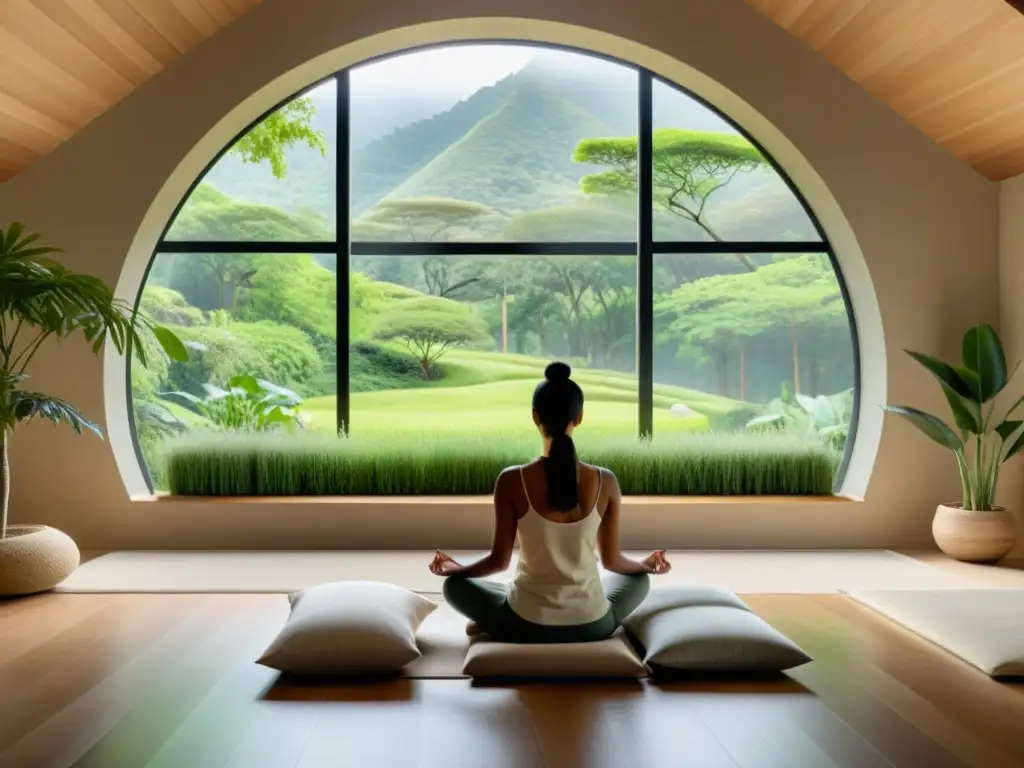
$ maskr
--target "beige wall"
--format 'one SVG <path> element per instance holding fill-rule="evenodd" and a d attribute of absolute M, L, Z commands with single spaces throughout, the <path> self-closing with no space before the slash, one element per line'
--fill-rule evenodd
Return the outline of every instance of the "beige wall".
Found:
<path fill-rule="evenodd" d="M 167 179 L 195 173 L 230 133 L 225 114 L 254 116 L 274 102 L 268 93 L 246 102 L 251 94 L 315 57 L 395 27 L 492 13 L 578 25 L 640 44 L 621 48 L 657 71 L 684 71 L 668 62 L 670 56 L 715 79 L 787 137 L 825 183 L 848 220 L 874 282 L 884 330 L 889 399 L 940 409 L 941 394 L 899 350 L 907 348 L 954 354 L 963 328 L 976 321 L 998 321 L 998 187 L 961 165 L 807 49 L 737 0 L 610 0 L 503 0 L 482 4 L 474 0 L 349 0 L 268 0 L 219 36 L 195 50 L 26 173 L 0 186 L 0 212 L 46 233 L 47 240 L 64 248 L 69 265 L 117 282 L 128 251 L 160 227 L 152 202 L 170 194 Z M 108 444 L 35 425 L 17 433 L 13 446 L 12 520 L 48 523 L 66 529 L 86 548 L 253 547 L 478 547 L 488 543 L 488 508 L 479 503 L 333 505 L 326 503 L 130 503 Z M 865 503 L 839 504 L 627 503 L 623 535 L 627 546 L 788 547 L 929 546 L 929 522 L 936 503 L 957 497 L 955 471 L 949 457 L 902 424 L 887 423 Z M 104 415 L 103 367 L 81 344 L 47 349 L 35 367 L 35 386 L 79 404 L 92 416 Z M 493 20 L 452 25 L 462 35 L 496 28 Z M 587 42 L 586 33 L 561 30 L 555 37 L 568 44 Z M 308 65 L 282 80 L 296 85 L 316 67 Z M 768 127 L 754 132 L 775 152 Z M 381 52 L 370 43 L 342 50 Z"/>
<path fill-rule="evenodd" d="M 1024 251 L 1024 175 L 1002 182 L 1000 192 L 1000 330 L 1011 366 L 1015 361 L 1024 359 Z M 1024 463 L 1019 458 L 1012 461 L 1001 474 L 999 502 L 1017 513 L 1021 537 L 1017 552 L 1024 551 Z M 1024 388 L 1024 375 L 1019 371 L 1008 391 L 1015 399 Z"/>

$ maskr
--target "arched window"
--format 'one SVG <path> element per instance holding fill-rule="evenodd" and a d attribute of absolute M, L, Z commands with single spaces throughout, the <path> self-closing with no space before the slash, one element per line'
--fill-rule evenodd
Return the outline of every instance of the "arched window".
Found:
<path fill-rule="evenodd" d="M 586 392 L 585 422 L 591 435 L 620 439 L 707 431 L 756 433 L 796 425 L 849 454 L 857 392 L 855 329 L 831 247 L 800 194 L 755 141 L 708 104 L 642 69 L 575 50 L 525 44 L 479 43 L 417 49 L 345 69 L 274 109 L 226 148 L 190 190 L 158 245 L 140 296 L 141 308 L 177 331 L 193 350 L 190 363 L 130 369 L 136 439 L 154 488 L 165 482 L 160 442 L 169 433 L 250 416 L 226 414 L 219 399 L 233 377 L 283 406 L 272 418 L 288 421 L 291 393 L 300 398 L 304 432 L 417 440 L 438 436 L 535 435 L 527 403 L 549 360 L 568 360 Z"/>

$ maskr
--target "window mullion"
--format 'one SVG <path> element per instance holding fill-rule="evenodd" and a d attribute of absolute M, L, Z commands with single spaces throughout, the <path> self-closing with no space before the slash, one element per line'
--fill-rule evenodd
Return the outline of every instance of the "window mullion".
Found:
<path fill-rule="evenodd" d="M 637 315 L 637 360 L 639 433 L 642 438 L 653 435 L 653 162 L 652 76 L 649 71 L 641 69 L 638 73 L 638 133 L 637 182 L 638 186 Z"/>
<path fill-rule="evenodd" d="M 337 90 L 336 113 L 336 188 L 335 192 L 336 246 L 336 413 L 338 433 L 348 434 L 350 425 L 350 295 L 350 195 L 351 185 L 349 171 L 350 137 L 351 131 L 350 88 L 349 70 L 343 70 L 336 75 Z"/>

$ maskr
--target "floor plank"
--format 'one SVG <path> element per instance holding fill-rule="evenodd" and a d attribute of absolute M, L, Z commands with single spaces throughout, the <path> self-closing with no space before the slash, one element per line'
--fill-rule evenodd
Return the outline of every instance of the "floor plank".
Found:
<path fill-rule="evenodd" d="M 704 768 L 1000 768 L 1021 765 L 1024 749 L 1024 685 L 995 682 L 931 644 L 839 595 L 747 595 L 753 609 L 816 657 L 814 662 L 775 680 L 700 679 L 666 682 L 482 685 L 463 680 L 406 680 L 365 684 L 296 685 L 278 681 L 276 674 L 253 663 L 288 613 L 283 595 L 49 595 L 0 603 L 0 766 L 136 768 L 316 768 L 320 766 L 506 766 L 510 768 L 597 768 L 630 764 L 692 765 Z"/>

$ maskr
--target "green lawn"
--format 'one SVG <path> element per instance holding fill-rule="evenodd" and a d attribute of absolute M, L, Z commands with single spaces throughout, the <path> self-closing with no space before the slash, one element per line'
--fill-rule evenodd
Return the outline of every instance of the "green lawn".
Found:
<path fill-rule="evenodd" d="M 434 434 L 531 433 L 534 429 L 529 410 L 534 387 L 542 377 L 547 360 L 521 355 L 457 350 L 446 354 L 442 361 L 445 377 L 424 387 L 353 393 L 351 401 L 352 434 Z M 633 375 L 598 369 L 575 368 L 573 377 L 586 392 L 583 429 L 587 434 L 635 436 L 637 427 L 636 379 Z M 743 404 L 735 401 L 684 388 L 655 385 L 654 427 L 657 434 L 702 430 L 708 427 L 707 415 L 724 413 Z M 335 429 L 335 397 L 320 397 L 305 401 L 304 408 L 314 432 L 333 433 Z M 682 402 L 703 416 L 682 419 L 670 413 L 669 407 Z"/>

